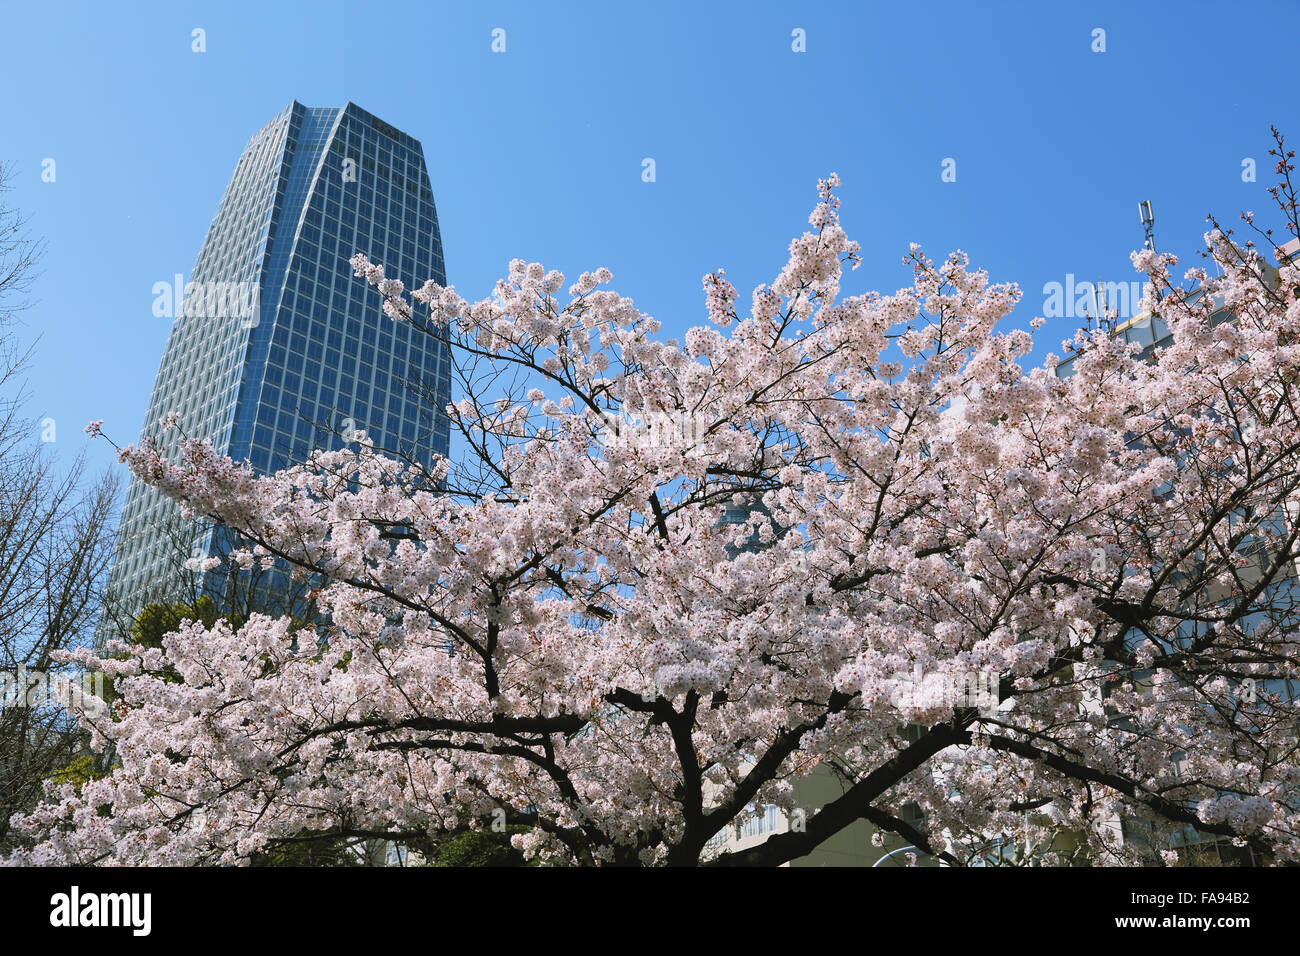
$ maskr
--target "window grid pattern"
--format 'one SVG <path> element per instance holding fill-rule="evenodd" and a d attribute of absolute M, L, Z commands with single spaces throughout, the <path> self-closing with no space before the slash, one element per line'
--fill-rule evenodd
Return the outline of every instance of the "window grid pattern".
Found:
<path fill-rule="evenodd" d="M 294 102 L 248 141 L 195 263 L 192 279 L 197 289 L 212 283 L 249 283 L 257 290 L 256 311 L 248 316 L 213 314 L 187 306 L 173 325 L 153 390 L 143 433 L 162 439 L 169 455 L 176 451 L 177 434 L 158 435 L 160 419 L 176 410 L 185 435 L 212 440 L 217 449 L 265 474 L 305 460 L 314 448 L 338 447 L 344 421 L 367 431 L 377 447 L 425 462 L 449 449 L 449 424 L 443 411 L 450 394 L 449 358 L 443 344 L 381 314 L 378 294 L 353 273 L 347 259 L 361 251 L 411 288 L 430 280 L 447 283 L 438 222 L 421 144 L 351 103 L 339 109 L 311 109 Z M 109 589 L 129 606 L 166 585 L 175 565 L 163 532 L 181 518 L 178 506 L 138 480 L 129 490 Z M 227 547 L 217 535 L 196 536 L 192 557 L 213 556 Z M 422 401 L 412 386 L 429 389 L 438 401 Z"/>

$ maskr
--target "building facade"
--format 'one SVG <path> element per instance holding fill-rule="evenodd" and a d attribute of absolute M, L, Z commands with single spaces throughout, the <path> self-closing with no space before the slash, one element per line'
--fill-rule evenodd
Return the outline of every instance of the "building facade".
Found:
<path fill-rule="evenodd" d="M 1174 850 L 1181 865 L 1216 866 L 1220 865 L 1243 866 L 1268 865 L 1273 861 L 1259 857 L 1252 848 L 1235 846 L 1231 840 L 1205 833 L 1192 826 L 1172 828 L 1140 812 L 1113 814 L 1099 826 L 1110 834 L 1112 844 L 1129 846 L 1153 855 L 1160 850 Z M 1161 350 L 1173 344 L 1174 334 L 1165 321 L 1148 310 L 1115 325 L 1112 334 L 1137 347 L 1137 356 L 1141 361 L 1154 362 Z M 1289 707 L 1300 706 L 1300 680 L 1262 677 L 1250 689 L 1252 704 L 1256 693 L 1270 695 Z M 1268 588 L 1269 600 L 1300 607 L 1300 561 L 1291 574 Z M 1104 714 L 1112 726 L 1129 727 L 1132 720 L 1108 704 L 1104 691 L 1088 702 L 1088 709 Z M 1210 304 L 1210 325 L 1237 321 L 1234 313 L 1218 296 Z M 1204 635 L 1207 624 L 1188 619 L 1180 628 L 1179 639 L 1188 643 Z M 1060 361 L 1055 370 L 1057 377 L 1066 379 L 1074 374 L 1076 361 L 1087 351 L 1077 349 Z M 1300 252 L 1300 240 L 1292 240 L 1280 249 L 1283 260 L 1291 263 Z M 1154 671 L 1137 669 L 1128 675 L 1135 685 L 1149 686 Z M 1204 600 L 1211 606 L 1228 598 L 1227 588 L 1220 591 L 1208 590 Z M 1248 631 L 1263 619 L 1260 613 L 1246 615 L 1239 626 Z M 1170 763 L 1177 775 L 1183 774 L 1185 761 L 1176 754 L 1170 754 Z M 1134 651 L 1147 637 L 1136 629 L 1127 636 Z M 1264 279 L 1271 284 L 1277 280 L 1277 270 L 1265 263 Z M 1247 538 L 1238 551 L 1253 560 L 1252 541 Z M 1278 514 L 1276 521 L 1293 521 L 1300 512 L 1300 504 L 1288 515 Z M 1195 303 L 1202 293 L 1197 289 L 1188 299 Z"/>
<path fill-rule="evenodd" d="M 446 284 L 442 246 L 430 181 L 420 142 L 350 103 L 340 108 L 308 108 L 294 101 L 251 138 L 242 152 L 183 292 L 156 378 L 142 433 L 160 438 L 169 453 L 176 450 L 178 435 L 211 440 L 217 450 L 265 475 L 305 460 L 313 449 L 339 448 L 354 429 L 366 429 L 378 449 L 428 465 L 432 456 L 448 453 L 449 355 L 444 341 L 382 315 L 379 295 L 348 264 L 359 251 L 411 288 L 430 280 Z M 218 531 L 185 521 L 173 501 L 135 480 L 123 512 L 109 589 L 119 622 L 150 600 L 166 600 L 175 575 L 177 528 L 192 558 L 216 557 L 229 547 Z M 163 434 L 160 421 L 175 411 L 179 428 Z"/>

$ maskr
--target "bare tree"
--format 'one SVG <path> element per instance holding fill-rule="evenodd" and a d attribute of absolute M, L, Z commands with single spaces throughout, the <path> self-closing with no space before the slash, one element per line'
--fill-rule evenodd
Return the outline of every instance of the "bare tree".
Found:
<path fill-rule="evenodd" d="M 34 805 L 47 779 L 61 771 L 81 750 L 80 736 L 64 709 L 50 702 L 45 692 L 50 677 L 69 674 L 69 666 L 56 660 L 56 653 L 89 642 L 98 608 L 98 596 L 111 554 L 110 526 L 116 498 L 117 478 L 107 474 L 91 479 L 84 458 L 61 464 L 37 440 L 35 422 L 23 414 L 25 398 L 19 378 L 32 352 L 17 345 L 11 330 L 33 281 L 42 250 L 40 241 L 29 236 L 25 219 L 2 202 L 12 171 L 0 166 L 0 673 L 5 677 L 5 693 L 0 699 L 0 850 L 9 846 L 12 814 Z"/>

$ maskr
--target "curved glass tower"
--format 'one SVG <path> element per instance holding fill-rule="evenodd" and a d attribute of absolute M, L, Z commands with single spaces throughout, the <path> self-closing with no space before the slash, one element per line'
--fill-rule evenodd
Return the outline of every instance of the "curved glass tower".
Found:
<path fill-rule="evenodd" d="M 336 434 L 364 428 L 379 448 L 428 464 L 432 454 L 448 454 L 449 432 L 443 409 L 449 397 L 449 360 L 443 344 L 382 314 L 380 296 L 350 269 L 348 258 L 360 251 L 410 288 L 429 280 L 446 284 L 440 232 L 421 143 L 349 102 L 341 108 L 307 108 L 294 101 L 248 141 L 199 253 L 158 369 L 143 433 L 160 437 L 160 421 L 174 410 L 185 435 L 211 440 L 217 449 L 265 474 L 304 460 L 313 448 L 340 447 Z M 191 557 L 215 556 L 226 548 L 217 534 L 183 521 L 175 503 L 138 481 L 132 483 L 122 517 L 110 591 L 119 621 L 152 600 L 168 600 L 177 575 L 177 528 Z M 175 451 L 174 432 L 166 446 Z"/>

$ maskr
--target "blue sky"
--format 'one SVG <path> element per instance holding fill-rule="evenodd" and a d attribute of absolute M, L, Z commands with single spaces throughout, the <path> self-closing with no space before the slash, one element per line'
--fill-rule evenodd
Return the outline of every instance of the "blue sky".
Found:
<path fill-rule="evenodd" d="M 41 338 L 28 379 L 35 413 L 56 420 L 58 453 L 70 456 L 87 444 L 80 428 L 93 417 L 120 443 L 138 435 L 170 321 L 152 315 L 153 284 L 189 272 L 240 151 L 250 136 L 293 98 L 313 107 L 354 102 L 423 142 L 439 214 L 449 279 L 467 299 L 484 297 L 513 256 L 540 261 L 569 275 L 608 265 L 619 289 L 676 336 L 705 319 L 700 276 L 720 266 L 744 294 L 779 271 L 789 239 L 804 229 L 819 175 L 841 174 L 844 226 L 862 243 L 864 261 L 845 291 L 894 290 L 909 281 L 900 259 L 915 240 L 935 258 L 961 247 L 997 281 L 1017 281 L 1026 292 L 1012 324 L 1023 325 L 1043 310 L 1043 284 L 1066 278 L 1131 280 L 1128 253 L 1142 243 L 1136 203 L 1153 200 L 1159 246 L 1191 259 L 1211 211 L 1232 222 L 1243 209 L 1268 209 L 1270 122 L 1300 140 L 1300 112 L 1290 75 L 1300 4 L 1288 0 L 1249 10 L 1216 4 L 756 3 L 463 3 L 2 4 L 0 158 L 18 171 L 9 202 L 23 210 L 49 247 L 22 334 Z M 1040 356 L 1080 324 L 1067 318 L 1050 320 L 1038 337 Z M 101 441 L 88 447 L 93 464 L 108 465 L 112 451 Z M 1242 182 L 1242 160 L 1258 160 L 1258 183 Z M 506 52 L 491 52 L 493 29 L 505 29 Z M 945 158 L 956 160 L 956 182 L 940 181 Z M 190 49 L 193 29 L 205 30 L 206 53 Z M 641 181 L 645 157 L 656 160 L 656 182 Z M 806 53 L 791 50 L 794 29 L 805 31 Z M 56 160 L 54 183 L 40 179 L 46 158 Z M 1105 30 L 1105 52 L 1092 52 L 1096 28 Z"/>

